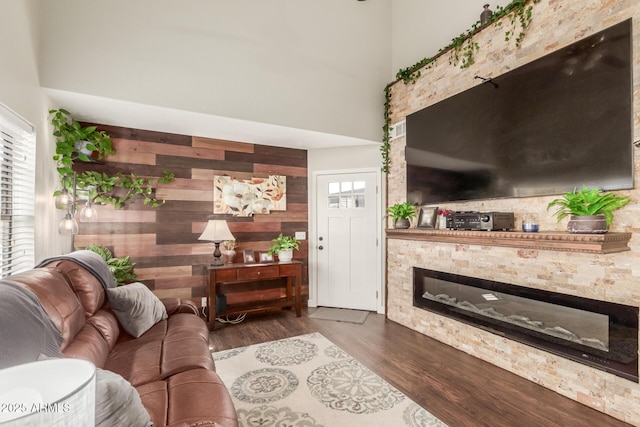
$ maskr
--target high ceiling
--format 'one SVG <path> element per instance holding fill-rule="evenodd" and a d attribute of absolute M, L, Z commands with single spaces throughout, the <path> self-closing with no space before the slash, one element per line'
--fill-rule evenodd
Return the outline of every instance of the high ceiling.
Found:
<path fill-rule="evenodd" d="M 380 143 L 382 136 L 383 112 L 383 89 L 395 74 L 394 66 L 405 67 L 434 52 L 476 21 L 485 1 L 471 0 L 453 10 L 447 1 L 404 0 L 400 3 L 384 0 L 359 1 L 351 0 L 271 0 L 267 2 L 255 0 L 189 0 L 178 2 L 167 0 L 111 0 L 107 2 L 88 2 L 84 0 L 36 0 L 40 17 L 38 55 L 40 82 L 57 106 L 69 109 L 77 119 L 107 124 L 271 145 L 310 149 Z"/>

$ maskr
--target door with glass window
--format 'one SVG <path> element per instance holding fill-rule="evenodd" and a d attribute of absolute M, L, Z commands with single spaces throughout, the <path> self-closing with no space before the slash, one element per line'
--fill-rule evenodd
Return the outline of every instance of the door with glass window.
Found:
<path fill-rule="evenodd" d="M 319 175 L 317 179 L 317 230 L 316 234 L 317 262 L 318 305 L 325 306 L 376 311 L 377 307 L 377 297 L 380 269 L 378 252 L 376 172 Z"/>

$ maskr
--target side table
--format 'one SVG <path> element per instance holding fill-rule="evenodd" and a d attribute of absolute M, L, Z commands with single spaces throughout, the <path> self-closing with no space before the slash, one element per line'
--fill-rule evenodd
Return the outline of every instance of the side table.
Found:
<path fill-rule="evenodd" d="M 219 266 L 212 266 L 208 267 L 209 274 L 207 290 L 208 294 L 207 302 L 208 312 L 208 326 L 210 330 L 214 330 L 217 317 L 221 315 L 230 315 L 264 310 L 270 308 L 278 307 L 282 308 L 295 307 L 297 317 L 301 316 L 302 299 L 301 294 L 301 281 L 302 261 L 293 260 L 289 262 L 283 262 L 248 264 L 226 264 Z M 276 279 L 286 278 L 286 296 L 280 299 L 264 301 L 251 301 L 228 305 L 223 313 L 216 313 L 216 293 L 221 285 L 230 285 L 251 282 L 257 282 Z"/>

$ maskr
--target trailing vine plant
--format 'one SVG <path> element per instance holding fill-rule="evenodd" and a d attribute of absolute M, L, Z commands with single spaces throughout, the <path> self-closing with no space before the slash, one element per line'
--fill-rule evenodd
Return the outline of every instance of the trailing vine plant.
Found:
<path fill-rule="evenodd" d="M 136 197 L 142 197 L 145 205 L 149 204 L 153 207 L 158 207 L 166 202 L 154 197 L 153 190 L 155 183 L 171 183 L 174 179 L 174 174 L 168 170 L 163 170 L 163 175 L 157 179 L 142 177 L 133 172 L 127 174 L 120 172 L 111 175 L 91 170 L 80 172 L 74 172 L 74 163 L 78 161 L 87 163 L 92 161 L 89 155 L 80 149 L 84 145 L 90 154 L 96 154 L 99 160 L 116 153 L 109 135 L 102 131 L 97 130 L 96 126 L 83 126 L 73 118 L 66 109 L 49 110 L 56 140 L 56 154 L 52 157 L 56 164 L 61 183 L 61 189 L 54 191 L 54 197 L 62 194 L 63 190 L 68 192 L 73 190 L 74 178 L 78 190 L 86 192 L 89 202 L 103 204 L 112 204 L 116 208 L 120 208 L 126 201 Z"/>
<path fill-rule="evenodd" d="M 391 85 L 389 84 L 384 88 L 385 96 L 385 102 L 384 115 L 385 123 L 383 127 L 383 143 L 380 149 L 382 156 L 382 172 L 389 173 L 389 169 L 390 161 L 389 157 L 390 147 L 390 136 L 391 116 L 390 105 L 392 92 L 391 91 Z"/>
<path fill-rule="evenodd" d="M 399 70 L 396 75 L 397 81 L 401 81 L 405 84 L 414 84 L 421 75 L 421 70 L 431 68 L 435 60 L 450 51 L 449 65 L 459 66 L 463 69 L 468 68 L 475 63 L 475 54 L 480 50 L 480 46 L 474 40 L 474 35 L 489 25 L 495 24 L 499 26 L 503 25 L 503 17 L 509 17 L 509 26 L 505 33 L 505 41 L 514 41 L 519 48 L 531 23 L 533 6 L 542 0 L 512 0 L 507 6 L 503 7 L 498 6 L 487 24 L 481 25 L 479 21 L 473 24 L 471 28 L 452 40 L 450 44 L 440 49 L 435 56 L 423 59 L 412 66 Z M 385 120 L 383 142 L 381 147 L 382 155 L 382 172 L 389 173 L 389 152 L 390 146 L 389 142 L 390 120 L 390 87 L 396 82 L 392 82 L 385 87 Z"/>

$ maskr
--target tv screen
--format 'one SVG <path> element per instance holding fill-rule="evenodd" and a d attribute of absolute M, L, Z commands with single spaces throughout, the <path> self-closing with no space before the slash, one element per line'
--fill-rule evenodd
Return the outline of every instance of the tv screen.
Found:
<path fill-rule="evenodd" d="M 630 19 L 499 76 L 477 76 L 477 86 L 409 115 L 406 120 L 407 200 L 412 203 L 426 204 L 454 201 L 561 194 L 583 186 L 611 190 L 633 188 L 632 119 L 632 72 L 631 23 Z"/>

